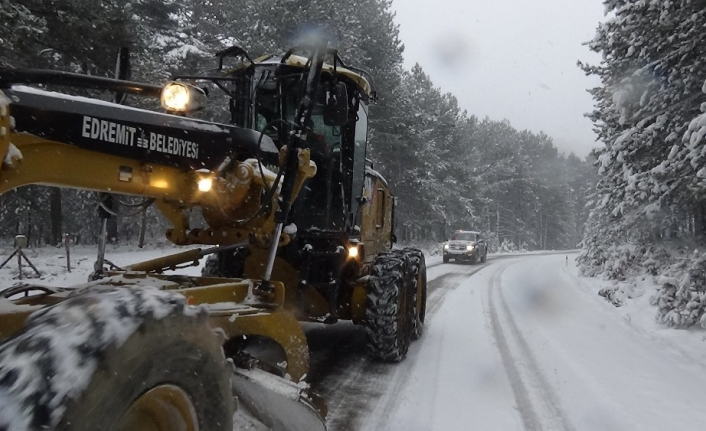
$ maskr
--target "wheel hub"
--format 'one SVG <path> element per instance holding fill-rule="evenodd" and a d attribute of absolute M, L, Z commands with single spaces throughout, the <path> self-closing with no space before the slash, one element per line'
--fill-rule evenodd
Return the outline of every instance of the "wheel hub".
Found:
<path fill-rule="evenodd" d="M 116 426 L 115 431 L 198 431 L 199 427 L 196 412 L 190 398 L 182 389 L 174 385 L 166 384 L 156 387 L 146 392 L 135 400 Z"/>

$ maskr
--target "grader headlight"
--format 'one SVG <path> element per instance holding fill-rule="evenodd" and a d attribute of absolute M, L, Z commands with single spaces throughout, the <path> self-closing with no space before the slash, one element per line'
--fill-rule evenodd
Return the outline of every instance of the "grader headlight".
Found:
<path fill-rule="evenodd" d="M 214 174 L 210 171 L 206 169 L 202 169 L 195 171 L 196 179 L 195 177 L 197 188 L 200 192 L 205 193 L 210 192 L 213 188 L 213 176 Z"/>
<path fill-rule="evenodd" d="M 350 246 L 348 249 L 348 256 L 352 258 L 356 258 L 358 255 L 359 251 L 357 246 Z"/>
<path fill-rule="evenodd" d="M 358 261 L 363 261 L 365 253 L 364 245 L 360 243 L 355 239 L 346 246 L 347 251 L 347 258 L 354 259 Z"/>
<path fill-rule="evenodd" d="M 161 94 L 161 103 L 163 108 L 168 111 L 181 113 L 195 111 L 204 107 L 206 103 L 206 95 L 203 90 L 194 86 L 180 82 L 169 82 L 164 87 Z"/>
<path fill-rule="evenodd" d="M 203 192 L 207 192 L 211 190 L 212 188 L 213 182 L 212 178 L 203 178 L 198 181 L 198 187 L 199 191 Z"/>

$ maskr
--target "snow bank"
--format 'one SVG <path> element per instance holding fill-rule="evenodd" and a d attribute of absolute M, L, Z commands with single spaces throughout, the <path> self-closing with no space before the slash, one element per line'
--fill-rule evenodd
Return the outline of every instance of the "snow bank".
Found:
<path fill-rule="evenodd" d="M 659 287 L 651 299 L 651 304 L 657 306 L 658 310 L 657 319 L 668 326 L 679 328 L 687 328 L 698 325 L 702 328 L 706 328 L 706 257 L 695 251 L 689 259 L 678 261 L 667 268 L 656 281 Z"/>
<path fill-rule="evenodd" d="M 693 263 L 685 261 L 673 270 L 674 276 L 659 273 L 666 266 L 651 265 L 640 275 L 634 274 L 625 282 L 583 276 L 572 255 L 565 272 L 576 280 L 576 285 L 590 296 L 600 301 L 601 292 L 612 292 L 611 297 L 619 301 L 619 307 L 615 307 L 604 301 L 606 311 L 623 319 L 624 323 L 644 336 L 658 341 L 679 355 L 706 364 L 706 338 L 702 330 L 675 330 L 675 328 L 686 328 L 686 318 L 696 323 L 695 319 L 689 317 L 694 309 L 693 305 L 686 307 L 697 296 L 691 297 L 689 289 L 682 290 L 677 297 L 677 288 L 687 277 L 679 267 L 695 267 Z M 657 276 L 651 275 L 650 271 L 657 272 Z"/>
<path fill-rule="evenodd" d="M 32 248 L 24 249 L 25 253 L 31 261 L 40 271 L 41 277 L 29 280 L 33 284 L 60 287 L 68 287 L 82 284 L 86 282 L 96 260 L 97 246 L 75 246 L 70 249 L 71 272 L 67 271 L 65 249 L 53 247 Z M 167 246 L 150 249 L 141 249 L 136 246 L 122 245 L 120 246 L 108 246 L 106 254 L 106 258 L 119 266 L 135 263 L 187 250 L 195 247 L 187 247 Z M 21 281 L 18 278 L 18 269 L 15 261 L 11 261 L 4 268 L 0 269 L 0 290 L 19 284 L 26 283 L 28 280 Z M 199 266 L 184 268 L 170 273 L 189 275 L 200 275 L 205 259 L 201 260 Z M 0 262 L 12 253 L 13 249 L 9 247 L 0 247 Z M 30 275 L 29 268 L 23 264 L 23 269 L 26 275 Z"/>
<path fill-rule="evenodd" d="M 617 307 L 623 307 L 644 294 L 645 290 L 649 292 L 647 305 L 652 313 L 653 319 L 669 327 L 685 329 L 696 326 L 706 329 L 706 256 L 702 256 L 691 244 L 667 242 L 659 245 L 644 245 L 632 244 L 614 245 L 607 247 L 595 247 L 590 250 L 584 250 L 579 258 L 581 274 L 585 276 L 595 277 L 606 282 L 597 293 Z"/>

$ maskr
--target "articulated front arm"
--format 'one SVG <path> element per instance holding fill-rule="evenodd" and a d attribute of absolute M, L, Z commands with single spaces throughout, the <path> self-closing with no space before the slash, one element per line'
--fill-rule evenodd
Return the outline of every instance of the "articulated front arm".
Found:
<path fill-rule="evenodd" d="M 257 155 L 279 160 L 280 156 L 271 140 L 265 136 L 259 152 L 257 148 L 259 133 L 250 130 L 126 107 L 95 100 L 36 90 L 28 87 L 14 87 L 0 91 L 0 154 L 3 158 L 0 170 L 0 194 L 28 184 L 37 184 L 100 191 L 155 199 L 157 206 L 173 224 L 166 236 L 176 244 L 230 244 L 254 237 L 264 244 L 274 228 L 274 208 L 280 190 L 273 190 L 268 211 L 262 211 L 264 191 L 272 187 L 277 175 L 263 167 L 261 172 Z M 296 189 L 297 193 L 305 179 L 314 175 L 317 169 L 309 160 L 307 151 L 301 153 Z M 209 226 L 202 229 L 192 229 L 188 224 L 187 211 L 196 206 L 201 207 Z"/>

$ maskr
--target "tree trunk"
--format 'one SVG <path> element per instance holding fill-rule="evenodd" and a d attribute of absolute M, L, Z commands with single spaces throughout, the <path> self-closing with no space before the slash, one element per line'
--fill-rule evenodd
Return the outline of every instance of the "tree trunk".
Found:
<path fill-rule="evenodd" d="M 139 248 L 143 248 L 145 239 L 145 235 L 147 220 L 147 209 L 145 209 L 142 213 L 141 224 L 139 236 L 139 242 L 138 246 Z"/>
<path fill-rule="evenodd" d="M 51 235 L 49 243 L 52 245 L 57 245 L 61 243 L 63 235 L 62 234 L 62 215 L 61 188 L 55 187 L 50 190 L 50 205 Z"/>
<path fill-rule="evenodd" d="M 109 218 L 107 222 L 107 242 L 113 244 L 117 243 L 118 239 L 118 230 L 117 217 L 113 216 L 113 217 Z"/>
<path fill-rule="evenodd" d="M 31 210 L 29 209 L 27 210 L 26 219 L 26 229 L 27 245 L 31 244 L 32 234 L 31 236 L 32 231 L 32 227 L 31 222 L 32 222 L 31 217 Z"/>
<path fill-rule="evenodd" d="M 117 243 L 118 237 L 118 231 L 117 216 L 114 215 L 116 207 L 113 196 L 108 193 L 101 193 L 100 198 L 103 203 L 103 207 L 99 207 L 99 214 L 101 218 L 107 218 L 106 233 L 107 231 L 106 242 L 112 244 Z"/>
<path fill-rule="evenodd" d="M 549 222 L 548 217 L 545 221 L 544 233 L 543 237 L 543 241 L 542 250 L 546 250 L 547 249 L 547 245 L 548 229 Z"/>

